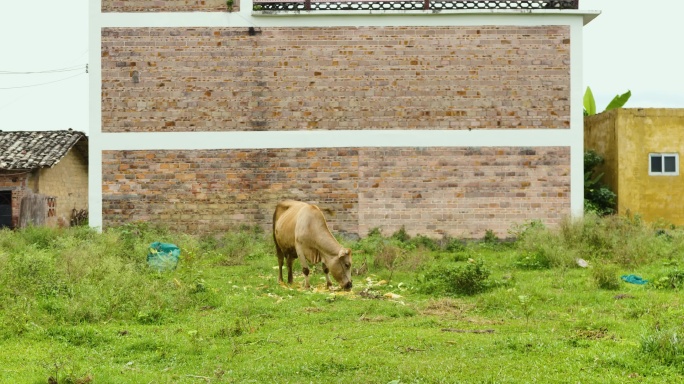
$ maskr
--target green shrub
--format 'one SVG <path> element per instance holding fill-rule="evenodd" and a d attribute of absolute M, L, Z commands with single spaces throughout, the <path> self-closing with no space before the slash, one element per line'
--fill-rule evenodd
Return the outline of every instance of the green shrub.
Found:
<path fill-rule="evenodd" d="M 676 268 L 662 272 L 659 276 L 654 279 L 653 284 L 657 289 L 672 289 L 672 290 L 681 288 L 684 284 L 684 271 L 679 269 L 675 267 Z"/>
<path fill-rule="evenodd" d="M 460 239 L 457 238 L 445 237 L 444 242 L 444 249 L 449 252 L 462 252 L 466 250 L 466 246 L 465 242 Z"/>
<path fill-rule="evenodd" d="M 617 198 L 616 194 L 604 183 L 601 180 L 604 174 L 596 171 L 597 167 L 604 163 L 604 158 L 592 149 L 584 152 L 584 207 L 586 212 L 594 213 L 600 216 L 609 215 L 615 213 L 615 209 Z"/>
<path fill-rule="evenodd" d="M 537 270 L 548 269 L 552 267 L 552 262 L 547 252 L 542 249 L 537 250 L 533 252 L 527 251 L 519 254 L 514 263 L 517 268 L 529 270 Z"/>
<path fill-rule="evenodd" d="M 432 294 L 464 295 L 473 295 L 485 291 L 490 285 L 488 279 L 490 275 L 490 271 L 485 266 L 483 261 L 470 260 L 467 263 L 458 265 L 441 265 L 435 266 L 418 276 L 418 285 L 421 291 L 425 293 Z"/>
<path fill-rule="evenodd" d="M 484 236 L 483 237 L 483 242 L 486 244 L 496 244 L 500 241 L 499 240 L 497 236 L 492 229 L 487 229 Z"/>
<path fill-rule="evenodd" d="M 403 243 L 407 243 L 411 238 L 409 234 L 406 231 L 404 226 L 402 226 L 402 227 L 391 235 L 391 238 Z"/>
<path fill-rule="evenodd" d="M 596 285 L 600 289 L 611 290 L 615 290 L 619 289 L 621 285 L 621 281 L 618 275 L 618 270 L 616 266 L 607 264 L 597 264 L 592 270 L 592 277 Z"/>
<path fill-rule="evenodd" d="M 406 252 L 401 248 L 397 246 L 390 243 L 385 243 L 380 247 L 374 255 L 373 262 L 373 267 L 381 267 L 389 270 L 393 270 L 398 264 L 400 259 L 405 256 Z"/>
<path fill-rule="evenodd" d="M 367 237 L 373 237 L 377 236 L 381 237 L 382 235 L 381 230 L 379 227 L 375 227 L 371 229 L 370 229 L 367 235 Z"/>
<path fill-rule="evenodd" d="M 433 251 L 438 250 L 441 248 L 437 241 L 433 239 L 423 235 L 419 234 L 409 240 L 409 243 L 418 248 L 422 248 L 427 249 Z"/>

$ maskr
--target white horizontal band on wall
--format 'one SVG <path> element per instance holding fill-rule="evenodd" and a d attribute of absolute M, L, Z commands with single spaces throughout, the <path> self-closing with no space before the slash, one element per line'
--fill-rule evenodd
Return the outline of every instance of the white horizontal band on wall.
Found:
<path fill-rule="evenodd" d="M 577 20 L 578 16 L 582 16 L 584 25 L 598 15 L 597 11 L 564 11 L 552 10 L 547 11 L 513 10 L 469 10 L 433 12 L 429 11 L 357 11 L 351 12 L 329 11 L 317 11 L 305 13 L 283 13 L 258 15 L 244 9 L 239 12 L 165 12 L 103 13 L 99 15 L 100 27 L 233 27 L 305 27 L 384 26 L 471 26 L 494 25 L 527 26 L 550 25 L 569 25 Z"/>
<path fill-rule="evenodd" d="M 111 133 L 101 134 L 102 150 L 137 150 L 250 149 L 306 148 L 375 147 L 512 147 L 569 146 L 573 138 L 569 129 L 523 130 L 490 130 L 462 130 L 382 130 L 300 131 L 219 132 L 127 133 Z"/>

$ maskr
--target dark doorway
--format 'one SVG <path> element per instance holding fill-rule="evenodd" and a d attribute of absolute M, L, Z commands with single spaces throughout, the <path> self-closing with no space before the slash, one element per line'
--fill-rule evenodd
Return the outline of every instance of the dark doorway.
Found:
<path fill-rule="evenodd" d="M 12 191 L 0 191 L 0 228 L 12 228 Z"/>

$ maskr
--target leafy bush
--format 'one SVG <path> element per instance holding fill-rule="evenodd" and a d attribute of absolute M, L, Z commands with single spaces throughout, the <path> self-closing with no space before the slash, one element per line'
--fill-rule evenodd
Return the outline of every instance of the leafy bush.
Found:
<path fill-rule="evenodd" d="M 402 226 L 402 227 L 391 235 L 391 238 L 400 241 L 398 242 L 406 243 L 411 239 L 410 235 L 407 233 L 404 226 Z"/>
<path fill-rule="evenodd" d="M 490 244 L 490 245 L 498 243 L 499 241 L 498 237 L 496 235 L 493 230 L 489 229 L 487 229 L 484 236 L 483 237 L 483 242 L 486 244 Z"/>
<path fill-rule="evenodd" d="M 668 270 L 662 273 L 658 277 L 654 279 L 653 284 L 656 288 L 661 289 L 678 289 L 684 286 L 684 271 L 679 269 L 675 267 L 674 269 Z"/>
<path fill-rule="evenodd" d="M 433 251 L 438 250 L 441 248 L 437 241 L 433 239 L 423 235 L 419 234 L 409 240 L 409 243 L 413 245 L 416 248 L 422 248 L 427 249 Z"/>
<path fill-rule="evenodd" d="M 584 186 L 585 212 L 592 212 L 597 214 L 603 216 L 615 213 L 617 198 L 616 194 L 610 190 L 606 184 L 601 181 L 604 173 L 597 173 L 595 168 L 604 163 L 604 158 L 592 149 L 584 152 Z"/>
<path fill-rule="evenodd" d="M 592 276 L 594 281 L 596 285 L 599 289 L 611 290 L 615 290 L 619 289 L 621 285 L 621 281 L 618 276 L 618 270 L 616 266 L 607 264 L 599 264 L 592 269 Z"/>
<path fill-rule="evenodd" d="M 533 252 L 524 252 L 519 254 L 514 263 L 517 268 L 529 270 L 536 270 L 549 269 L 552 265 L 552 261 L 547 252 L 542 249 L 538 249 L 537 251 Z"/>
<path fill-rule="evenodd" d="M 490 285 L 488 279 L 490 275 L 490 271 L 485 266 L 483 261 L 470 260 L 469 262 L 459 265 L 438 265 L 433 267 L 418 277 L 418 285 L 421 291 L 428 294 L 469 295 L 477 294 L 486 290 Z"/>
<path fill-rule="evenodd" d="M 465 242 L 460 239 L 456 238 L 452 238 L 447 236 L 448 237 L 445 237 L 443 242 L 444 244 L 444 249 L 449 252 L 462 252 L 466 250 L 466 246 Z"/>

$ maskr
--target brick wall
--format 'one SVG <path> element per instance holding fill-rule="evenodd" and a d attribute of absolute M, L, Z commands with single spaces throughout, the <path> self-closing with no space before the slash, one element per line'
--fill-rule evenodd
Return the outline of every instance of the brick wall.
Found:
<path fill-rule="evenodd" d="M 278 27 L 258 28 L 252 37 L 246 28 L 104 28 L 102 33 L 102 132 L 237 131 L 270 130 L 407 129 L 570 128 L 569 26 L 462 26 L 457 27 L 338 27 L 324 28 Z M 115 5 L 146 2 L 103 2 L 111 9 Z"/>
<path fill-rule="evenodd" d="M 193 12 L 197 11 L 204 12 L 224 12 L 229 11 L 225 0 L 166 0 L 162 1 L 156 0 L 102 0 L 102 12 Z M 238 12 L 240 0 L 234 0 L 230 11 Z"/>
<path fill-rule="evenodd" d="M 14 229 L 19 226 L 19 217 L 21 201 L 27 188 L 28 183 L 29 173 L 24 171 L 4 171 L 0 173 L 0 190 L 10 190 L 12 193 L 12 200 L 11 204 L 12 214 L 12 225 Z"/>
<path fill-rule="evenodd" d="M 364 235 L 372 228 L 378 227 L 387 235 L 404 226 L 409 233 L 437 237 L 443 234 L 480 239 L 489 228 L 504 238 L 512 224 L 538 218 L 553 226 L 569 213 L 570 156 L 568 147 L 518 148 L 510 147 L 484 148 L 440 148 L 367 148 L 162 151 L 164 150 L 103 151 L 103 223 L 105 227 L 137 220 L 167 223 L 176 229 L 194 233 L 223 231 L 244 223 L 258 223 L 267 229 L 271 227 L 273 210 L 277 201 L 290 198 L 317 203 L 336 212 L 328 221 L 333 232 Z"/>

